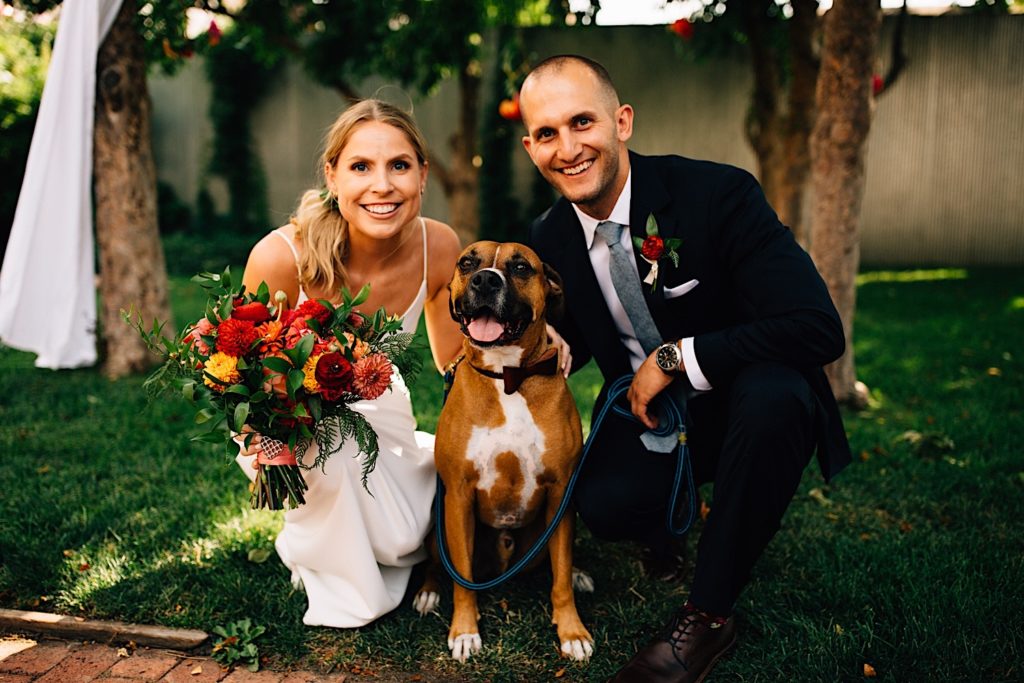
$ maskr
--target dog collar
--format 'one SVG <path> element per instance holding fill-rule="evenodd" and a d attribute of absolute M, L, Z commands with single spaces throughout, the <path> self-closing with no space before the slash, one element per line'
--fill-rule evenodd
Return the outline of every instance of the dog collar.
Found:
<path fill-rule="evenodd" d="M 555 375 L 558 370 L 558 355 L 556 349 L 550 349 L 536 363 L 525 366 L 503 366 L 501 373 L 480 368 L 468 363 L 477 372 L 489 378 L 504 380 L 504 394 L 509 395 L 515 393 L 527 378 L 534 375 Z"/>

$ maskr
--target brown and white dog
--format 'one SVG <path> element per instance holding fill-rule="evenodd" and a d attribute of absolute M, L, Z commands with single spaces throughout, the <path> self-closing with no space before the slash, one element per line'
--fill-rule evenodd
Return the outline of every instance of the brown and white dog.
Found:
<path fill-rule="evenodd" d="M 465 332 L 464 355 L 438 422 L 434 459 L 445 488 L 443 521 L 452 564 L 467 580 L 482 581 L 481 572 L 498 573 L 523 555 L 554 518 L 581 452 L 582 436 L 579 415 L 558 363 L 558 351 L 547 335 L 545 313 L 562 306 L 561 281 L 557 274 L 524 244 L 487 242 L 473 243 L 461 253 L 450 286 L 452 315 Z M 593 591 L 589 577 L 573 569 L 574 514 L 570 508 L 547 543 L 553 577 L 551 593 L 552 615 L 563 655 L 579 660 L 588 659 L 593 650 L 593 639 L 577 614 L 572 587 Z M 476 593 L 454 584 L 454 610 L 447 642 L 454 658 L 463 661 L 481 648 Z M 429 577 L 415 598 L 414 607 L 423 614 L 437 606 L 437 579 Z"/>

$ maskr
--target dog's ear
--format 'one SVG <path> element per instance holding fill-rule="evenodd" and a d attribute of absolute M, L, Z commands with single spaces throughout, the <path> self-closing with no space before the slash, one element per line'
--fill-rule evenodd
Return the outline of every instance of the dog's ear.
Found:
<path fill-rule="evenodd" d="M 565 312 L 565 300 L 562 280 L 559 274 L 549 264 L 545 263 L 543 265 L 544 274 L 548 283 L 548 291 L 545 304 L 546 313 L 545 313 L 547 321 L 553 323 L 561 320 Z"/>

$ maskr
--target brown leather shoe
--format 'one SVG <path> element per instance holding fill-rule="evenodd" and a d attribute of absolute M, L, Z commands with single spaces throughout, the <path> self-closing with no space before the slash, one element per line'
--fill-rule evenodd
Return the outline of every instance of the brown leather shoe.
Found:
<path fill-rule="evenodd" d="M 723 623 L 687 605 L 680 609 L 667 624 L 663 635 L 637 653 L 628 664 L 615 675 L 610 683 L 701 683 L 710 672 L 720 657 L 726 653 L 736 640 L 736 627 L 734 618 L 730 617 Z"/>

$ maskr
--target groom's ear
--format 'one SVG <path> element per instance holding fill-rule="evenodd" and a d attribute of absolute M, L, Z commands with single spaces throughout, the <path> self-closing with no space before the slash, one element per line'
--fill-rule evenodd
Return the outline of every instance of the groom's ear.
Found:
<path fill-rule="evenodd" d="M 544 274 L 547 280 L 548 290 L 545 303 L 545 316 L 548 322 L 552 323 L 560 321 L 564 317 L 565 311 L 565 300 L 562 279 L 555 269 L 546 263 L 543 263 L 543 268 Z"/>

